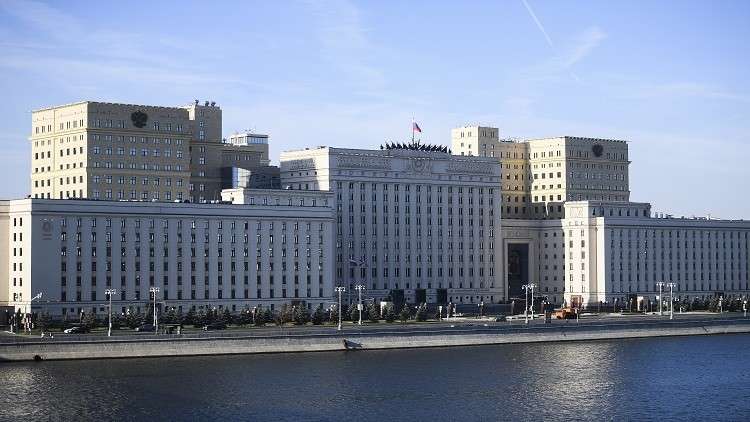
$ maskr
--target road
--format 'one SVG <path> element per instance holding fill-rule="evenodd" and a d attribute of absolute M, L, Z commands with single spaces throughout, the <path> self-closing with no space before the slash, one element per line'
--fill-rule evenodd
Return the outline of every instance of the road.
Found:
<path fill-rule="evenodd" d="M 460 333 L 493 333 L 529 331 L 536 332 L 560 330 L 610 330 L 673 325 L 684 326 L 694 326 L 720 324 L 750 324 L 750 318 L 745 318 L 742 313 L 686 313 L 675 315 L 673 320 L 669 320 L 668 315 L 616 314 L 586 315 L 577 320 L 553 320 L 548 324 L 539 318 L 530 321 L 526 324 L 522 316 L 518 319 L 499 322 L 476 319 L 461 319 L 437 322 L 403 324 L 396 322 L 390 324 L 382 322 L 376 324 L 366 323 L 360 326 L 349 322 L 344 323 L 342 331 L 337 331 L 335 325 L 315 326 L 301 326 L 232 328 L 226 330 L 205 332 L 199 329 L 191 328 L 184 329 L 181 335 L 171 334 L 139 333 L 132 330 L 113 330 L 113 336 L 108 338 L 105 331 L 86 334 L 74 334 L 54 333 L 54 338 L 41 338 L 37 335 L 16 335 L 5 332 L 0 335 L 0 343 L 13 343 L 31 341 L 57 342 L 62 341 L 130 341 L 187 338 L 307 336 L 341 336 L 345 337 L 367 335 L 420 335 Z"/>

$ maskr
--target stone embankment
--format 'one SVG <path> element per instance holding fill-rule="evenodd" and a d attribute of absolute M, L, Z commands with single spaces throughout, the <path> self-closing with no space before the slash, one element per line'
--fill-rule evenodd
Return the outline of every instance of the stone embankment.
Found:
<path fill-rule="evenodd" d="M 0 338 L 0 361 L 15 361 L 160 357 L 181 356 L 340 351 L 435 347 L 450 347 L 543 342 L 588 341 L 676 336 L 750 333 L 750 323 L 722 322 L 695 322 L 687 324 L 605 325 L 567 326 L 559 325 L 509 329 L 500 329 L 496 327 L 424 329 L 399 331 L 396 327 L 390 331 L 326 333 L 322 334 L 256 335 L 191 338 L 171 337 L 147 339 L 135 336 L 131 337 L 77 341 L 38 340 L 28 341 L 6 341 L 10 338 Z"/>

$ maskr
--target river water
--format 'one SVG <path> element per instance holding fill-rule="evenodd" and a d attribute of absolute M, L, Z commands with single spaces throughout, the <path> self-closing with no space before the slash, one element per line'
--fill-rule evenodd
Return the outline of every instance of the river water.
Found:
<path fill-rule="evenodd" d="M 159 420 L 248 420 L 338 421 L 375 420 L 444 421 L 467 420 L 642 420 L 750 420 L 750 334 L 672 338 L 429 349 L 203 357 L 49 362 L 0 365 L 0 420 Z"/>

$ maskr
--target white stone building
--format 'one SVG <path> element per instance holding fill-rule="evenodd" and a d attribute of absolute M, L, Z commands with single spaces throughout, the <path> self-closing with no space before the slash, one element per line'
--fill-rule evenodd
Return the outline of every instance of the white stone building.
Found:
<path fill-rule="evenodd" d="M 47 311 L 54 315 L 104 310 L 106 302 L 105 289 L 114 288 L 119 292 L 113 299 L 115 311 L 139 311 L 148 304 L 150 287 L 159 287 L 158 304 L 185 310 L 192 307 L 228 308 L 233 311 L 258 305 L 277 307 L 284 303 L 303 304 L 313 308 L 321 304 L 327 306 L 332 294 L 332 240 L 333 202 L 329 193 L 273 190 L 245 190 L 246 205 L 91 201 L 32 199 L 0 201 L 0 302 L 27 311 Z M 30 301 L 37 293 L 42 293 L 42 300 Z"/>
<path fill-rule="evenodd" d="M 118 289 L 115 309 L 141 310 L 149 299 L 149 287 L 159 287 L 161 304 L 184 309 L 205 306 L 237 310 L 258 305 L 305 304 L 311 307 L 333 303 L 335 286 L 347 287 L 346 301 L 356 300 L 355 286 L 363 285 L 366 299 L 387 298 L 415 303 L 497 303 L 523 300 L 522 284 L 535 283 L 535 294 L 555 304 L 641 308 L 659 295 L 658 282 L 674 283 L 674 298 L 746 297 L 750 294 L 750 222 L 654 216 L 648 203 L 630 203 L 627 142 L 594 138 L 564 137 L 522 142 L 499 142 L 497 129 L 475 126 L 452 131 L 453 155 L 446 148 L 414 144 L 388 144 L 379 150 L 320 147 L 281 153 L 281 189 L 226 189 L 221 192 L 222 204 L 45 199 L 0 201 L 0 304 L 61 314 L 104 309 L 106 288 Z M 52 126 L 48 124 L 39 136 L 48 136 Z M 40 151 L 37 160 L 52 158 Z M 53 126 L 67 132 L 67 123 Z M 29 301 L 40 292 L 42 301 Z M 80 121 L 69 129 L 81 130 Z"/>
<path fill-rule="evenodd" d="M 568 201 L 594 200 L 607 201 L 629 201 L 628 147 L 626 141 L 570 136 L 525 140 L 500 140 L 498 128 L 475 126 L 466 126 L 451 130 L 452 150 L 454 154 L 468 156 L 493 157 L 501 163 L 503 176 L 502 185 L 503 199 L 502 218 L 541 219 L 564 219 L 564 203 Z"/>
<path fill-rule="evenodd" d="M 305 190 L 328 190 L 332 192 L 336 215 L 334 230 L 334 284 L 344 286 L 350 294 L 358 283 L 366 286 L 368 297 L 402 296 L 411 303 L 452 301 L 458 303 L 498 302 L 507 297 L 502 274 L 503 263 L 497 252 L 500 246 L 500 167 L 496 159 L 455 156 L 440 148 L 414 148 L 390 145 L 382 150 L 349 149 L 322 147 L 281 153 L 280 160 L 282 187 Z"/>
<path fill-rule="evenodd" d="M 590 306 L 600 302 L 611 304 L 616 300 L 619 304 L 655 301 L 659 293 L 658 282 L 674 283 L 673 294 L 676 299 L 708 298 L 712 296 L 745 297 L 750 293 L 750 222 L 699 218 L 651 217 L 650 204 L 636 203 L 611 203 L 596 201 L 566 203 L 566 215 L 562 227 L 566 235 L 567 267 L 565 273 L 566 298 L 569 303 L 582 302 Z"/>

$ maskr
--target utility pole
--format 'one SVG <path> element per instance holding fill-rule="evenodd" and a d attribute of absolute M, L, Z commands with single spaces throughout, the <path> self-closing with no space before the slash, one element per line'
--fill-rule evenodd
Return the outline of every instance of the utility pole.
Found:
<path fill-rule="evenodd" d="M 670 289 L 670 320 L 674 319 L 673 318 L 673 306 L 674 302 L 673 297 L 673 289 L 676 285 L 676 283 L 670 282 L 671 283 L 667 283 L 667 285 Z"/>
<path fill-rule="evenodd" d="M 112 295 L 118 294 L 117 290 L 115 289 L 105 289 L 105 295 L 107 295 L 109 300 L 109 312 L 108 310 L 109 315 L 108 332 L 108 337 L 111 337 L 112 325 Z"/>
<path fill-rule="evenodd" d="M 355 288 L 358 292 L 358 304 L 359 318 L 358 325 L 362 325 L 362 314 L 363 310 L 362 299 L 362 290 L 366 287 L 362 284 L 359 284 L 355 286 Z"/>
<path fill-rule="evenodd" d="M 665 284 L 664 282 L 657 282 L 656 284 L 659 288 L 659 315 L 663 317 L 662 304 L 663 299 L 662 295 L 662 291 Z"/>
<path fill-rule="evenodd" d="M 338 326 L 337 330 L 341 332 L 342 326 L 342 308 L 341 310 L 342 304 L 341 305 L 342 297 L 342 293 L 347 290 L 346 289 L 345 287 L 341 286 L 335 288 L 335 290 L 338 294 Z"/>
<path fill-rule="evenodd" d="M 157 294 L 160 290 L 159 287 L 150 287 L 149 290 L 153 295 L 154 306 L 153 313 L 153 320 L 154 330 L 155 334 L 158 334 L 158 326 L 157 313 L 156 304 L 157 298 Z"/>

